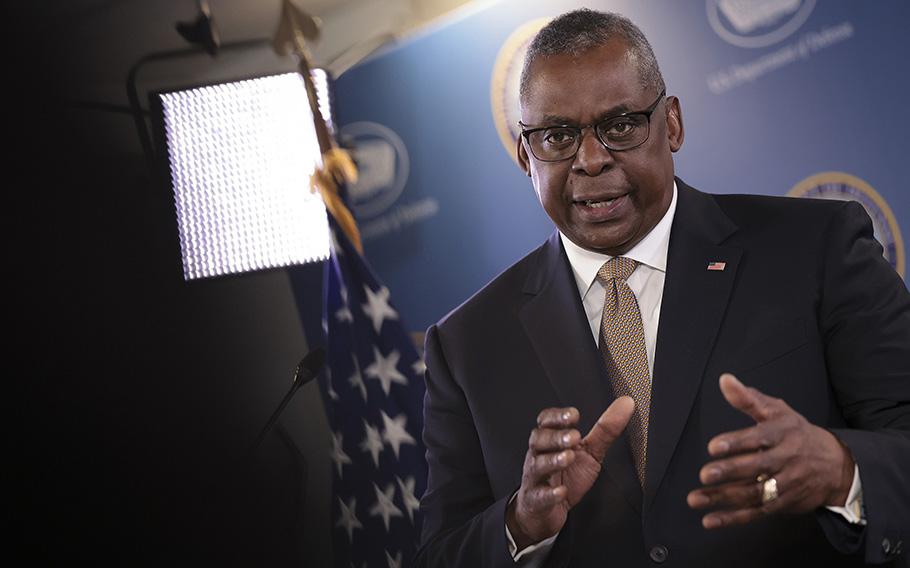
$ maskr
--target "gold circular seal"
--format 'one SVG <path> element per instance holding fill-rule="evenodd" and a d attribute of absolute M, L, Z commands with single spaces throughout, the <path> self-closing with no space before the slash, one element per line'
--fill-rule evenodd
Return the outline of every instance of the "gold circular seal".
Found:
<path fill-rule="evenodd" d="M 520 77 L 526 52 L 531 41 L 540 29 L 549 22 L 550 18 L 540 18 L 525 23 L 515 30 L 505 41 L 496 58 L 491 79 L 491 108 L 494 122 L 501 141 L 507 153 L 517 162 L 515 151 L 520 131 L 517 123 L 520 119 L 519 98 Z"/>
<path fill-rule="evenodd" d="M 903 279 L 905 268 L 905 257 L 903 239 L 896 219 L 891 209 L 883 197 L 866 182 L 858 177 L 842 172 L 830 171 L 816 174 L 808 177 L 797 184 L 788 192 L 788 196 L 830 199 L 844 201 L 856 201 L 861 204 L 872 219 L 875 237 L 883 247 L 884 256 Z"/>

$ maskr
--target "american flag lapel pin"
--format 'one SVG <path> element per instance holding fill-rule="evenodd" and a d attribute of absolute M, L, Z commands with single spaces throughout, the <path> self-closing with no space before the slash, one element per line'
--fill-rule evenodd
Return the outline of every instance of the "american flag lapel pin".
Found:
<path fill-rule="evenodd" d="M 716 261 L 708 262 L 707 269 L 709 271 L 724 271 L 726 264 L 725 262 Z"/>

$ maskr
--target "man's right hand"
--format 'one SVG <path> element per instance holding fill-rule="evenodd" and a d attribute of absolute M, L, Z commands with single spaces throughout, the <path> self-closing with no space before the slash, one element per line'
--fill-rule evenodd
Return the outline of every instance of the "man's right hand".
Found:
<path fill-rule="evenodd" d="M 624 430 L 634 411 L 634 401 L 627 395 L 615 400 L 600 417 L 589 433 L 583 439 L 575 427 L 580 417 L 576 408 L 549 408 L 540 412 L 537 421 L 538 425 L 531 433 L 523 469 L 522 484 L 507 511 L 506 524 L 519 550 L 557 534 L 565 524 L 569 510 L 576 505 L 593 485 L 601 470 L 601 464 L 609 448 Z"/>

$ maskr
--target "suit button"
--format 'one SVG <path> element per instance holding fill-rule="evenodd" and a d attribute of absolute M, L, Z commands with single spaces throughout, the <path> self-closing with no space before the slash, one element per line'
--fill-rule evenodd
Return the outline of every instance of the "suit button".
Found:
<path fill-rule="evenodd" d="M 656 563 L 663 563 L 667 559 L 668 553 L 667 548 L 661 545 L 658 545 L 653 547 L 650 551 L 650 558 Z"/>
<path fill-rule="evenodd" d="M 885 537 L 882 541 L 882 548 L 885 554 L 888 554 L 891 550 L 891 544 L 889 539 Z"/>

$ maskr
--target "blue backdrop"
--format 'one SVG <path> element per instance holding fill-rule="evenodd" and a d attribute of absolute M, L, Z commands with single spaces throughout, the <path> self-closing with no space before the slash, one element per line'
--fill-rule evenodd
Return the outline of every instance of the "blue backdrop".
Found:
<path fill-rule="evenodd" d="M 588 1 L 586 6 L 623 13 L 639 25 L 652 43 L 671 93 L 681 98 L 686 134 L 685 144 L 676 157 L 677 175 L 702 190 L 718 193 L 797 194 L 861 201 L 876 221 L 876 233 L 893 265 L 903 274 L 905 258 L 900 227 L 910 227 L 909 173 L 904 163 L 910 119 L 902 103 L 910 87 L 906 58 L 910 51 L 910 3 L 900 0 L 871 2 L 776 0 L 643 1 Z M 372 58 L 344 75 L 335 85 L 341 135 L 355 145 L 363 179 L 352 190 L 368 259 L 389 288 L 410 330 L 422 330 L 459 304 L 491 278 L 545 239 L 552 229 L 529 183 L 514 161 L 511 147 L 517 115 L 517 74 L 528 38 L 546 19 L 583 4 L 576 2 L 512 0 L 485 6 Z"/>

